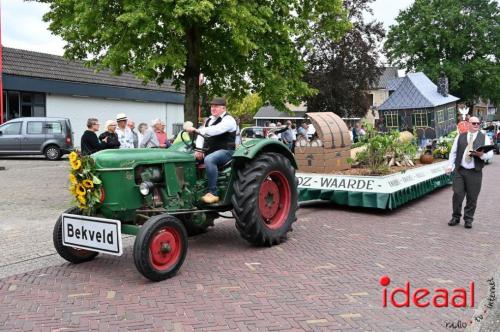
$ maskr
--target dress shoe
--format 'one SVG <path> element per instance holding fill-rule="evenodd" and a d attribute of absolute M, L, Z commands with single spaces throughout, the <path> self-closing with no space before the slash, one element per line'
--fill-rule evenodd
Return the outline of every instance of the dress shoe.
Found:
<path fill-rule="evenodd" d="M 207 204 L 213 204 L 219 202 L 219 197 L 214 195 L 211 193 L 206 193 L 201 199 L 201 201 Z"/>
<path fill-rule="evenodd" d="M 449 226 L 454 226 L 459 224 L 460 222 L 460 220 L 455 218 L 452 218 L 448 223 Z"/>
<path fill-rule="evenodd" d="M 465 221 L 464 226 L 466 229 L 471 229 L 472 227 L 472 222 L 466 222 Z"/>

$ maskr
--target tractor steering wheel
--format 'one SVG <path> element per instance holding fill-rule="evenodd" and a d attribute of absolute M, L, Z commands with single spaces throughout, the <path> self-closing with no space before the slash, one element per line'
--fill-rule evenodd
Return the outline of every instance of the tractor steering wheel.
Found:
<path fill-rule="evenodd" d="M 206 138 L 207 136 L 194 132 L 190 133 L 184 130 L 183 129 L 180 133 L 180 136 L 182 141 L 189 150 L 194 150 L 196 147 L 196 139 L 198 135 L 202 136 L 202 137 Z M 183 134 L 187 132 L 191 139 L 191 142 L 185 140 Z"/>

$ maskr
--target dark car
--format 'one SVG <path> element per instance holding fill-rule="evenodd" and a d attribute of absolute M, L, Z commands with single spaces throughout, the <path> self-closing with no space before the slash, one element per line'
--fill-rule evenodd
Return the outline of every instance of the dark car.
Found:
<path fill-rule="evenodd" d="M 43 154 L 48 160 L 58 160 L 65 154 L 73 150 L 73 135 L 70 120 L 66 118 L 34 117 L 13 119 L 1 125 L 0 126 L 0 155 L 34 155 Z"/>

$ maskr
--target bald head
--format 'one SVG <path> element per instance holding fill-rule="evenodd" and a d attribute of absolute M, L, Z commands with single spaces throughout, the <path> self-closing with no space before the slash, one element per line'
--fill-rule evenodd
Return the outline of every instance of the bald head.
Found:
<path fill-rule="evenodd" d="M 480 127 L 480 122 L 479 118 L 475 117 L 470 117 L 468 121 L 469 123 L 469 132 L 474 133 L 478 131 Z"/>

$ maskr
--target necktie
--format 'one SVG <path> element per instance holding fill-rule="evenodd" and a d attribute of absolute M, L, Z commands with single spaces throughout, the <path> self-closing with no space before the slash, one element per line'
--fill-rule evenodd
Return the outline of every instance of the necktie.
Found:
<path fill-rule="evenodd" d="M 466 157 L 465 158 L 466 162 L 470 162 L 472 161 L 472 157 L 468 154 L 473 150 L 473 135 L 471 132 L 469 135 L 469 139 L 467 147 L 465 153 L 466 153 Z"/>

